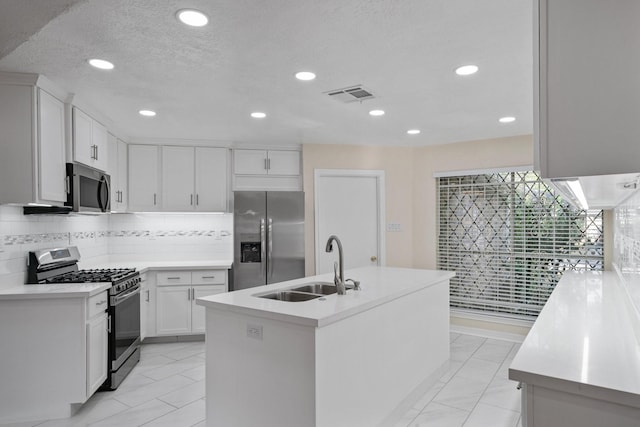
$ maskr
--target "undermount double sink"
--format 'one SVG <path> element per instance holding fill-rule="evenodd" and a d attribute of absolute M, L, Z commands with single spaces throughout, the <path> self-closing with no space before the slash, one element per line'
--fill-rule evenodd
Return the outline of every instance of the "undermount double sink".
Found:
<path fill-rule="evenodd" d="M 275 300 L 291 302 L 299 302 L 312 300 L 336 293 L 337 292 L 337 288 L 334 283 L 328 282 L 311 282 L 309 283 L 261 295 L 253 295 L 257 297 Z M 346 290 L 353 289 L 353 285 L 345 285 Z"/>

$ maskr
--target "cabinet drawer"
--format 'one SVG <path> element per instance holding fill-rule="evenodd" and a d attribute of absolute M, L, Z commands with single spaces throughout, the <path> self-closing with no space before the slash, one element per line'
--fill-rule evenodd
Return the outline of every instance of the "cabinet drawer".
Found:
<path fill-rule="evenodd" d="M 87 303 L 87 320 L 93 317 L 97 314 L 104 312 L 107 308 L 108 304 L 108 298 L 107 291 L 105 291 L 88 298 Z"/>
<path fill-rule="evenodd" d="M 192 282 L 194 285 L 199 284 L 226 284 L 227 270 L 204 270 L 202 271 L 194 271 L 192 274 Z"/>
<path fill-rule="evenodd" d="M 191 271 L 165 271 L 163 272 L 157 272 L 157 285 L 172 285 L 191 284 Z"/>

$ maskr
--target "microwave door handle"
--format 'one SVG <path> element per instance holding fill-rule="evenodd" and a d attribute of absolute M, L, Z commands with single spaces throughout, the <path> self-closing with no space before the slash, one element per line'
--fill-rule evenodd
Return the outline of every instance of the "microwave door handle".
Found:
<path fill-rule="evenodd" d="M 109 195 L 110 191 L 109 185 L 105 177 L 103 176 L 100 181 L 100 184 L 98 188 L 98 201 L 100 208 L 102 212 L 106 212 L 106 207 L 108 206 L 110 194 Z M 103 184 L 106 188 L 106 199 L 103 204 L 102 196 L 102 192 Z"/>

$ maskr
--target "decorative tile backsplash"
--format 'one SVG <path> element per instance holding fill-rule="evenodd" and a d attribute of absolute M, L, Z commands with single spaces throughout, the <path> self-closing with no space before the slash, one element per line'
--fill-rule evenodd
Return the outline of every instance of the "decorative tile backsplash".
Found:
<path fill-rule="evenodd" d="M 108 258 L 112 260 L 211 260 L 232 258 L 232 244 L 233 218 L 231 214 L 134 214 L 45 216 L 24 216 L 20 207 L 0 206 L 0 287 L 24 283 L 26 272 L 26 259 L 29 251 L 69 245 L 78 246 L 83 262 Z"/>

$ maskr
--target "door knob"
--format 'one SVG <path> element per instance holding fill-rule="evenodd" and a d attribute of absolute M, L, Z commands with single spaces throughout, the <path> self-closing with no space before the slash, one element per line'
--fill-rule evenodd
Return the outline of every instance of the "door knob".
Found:
<path fill-rule="evenodd" d="M 371 256 L 370 260 L 373 262 L 376 262 L 377 260 L 377 256 L 373 255 L 375 256 Z"/>

